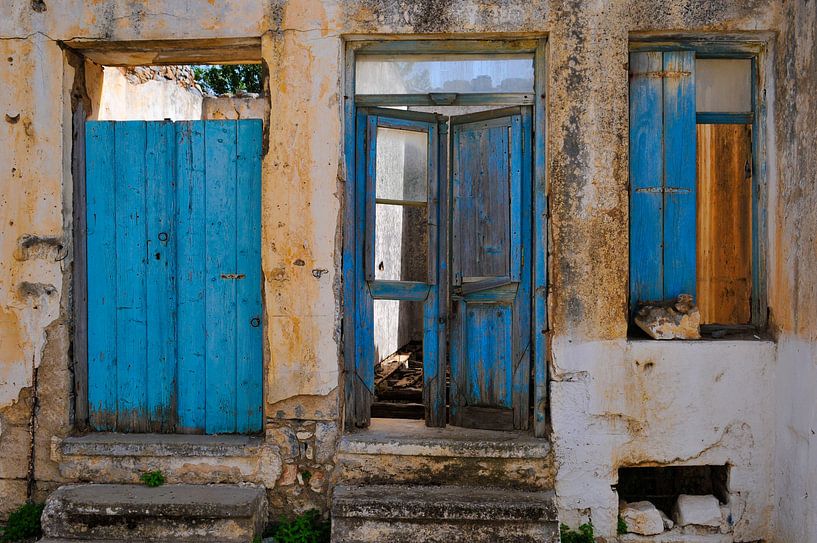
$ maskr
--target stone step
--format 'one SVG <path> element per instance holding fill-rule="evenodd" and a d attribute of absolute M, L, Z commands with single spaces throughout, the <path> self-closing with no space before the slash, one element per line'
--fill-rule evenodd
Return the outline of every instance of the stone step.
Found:
<path fill-rule="evenodd" d="M 414 485 L 377 485 L 355 486 L 342 485 L 335 487 L 332 502 L 332 543 L 380 543 L 386 541 L 393 543 L 466 543 L 557 543 L 559 539 L 554 493 L 550 491 L 523 491 L 473 486 L 450 485 L 438 486 Z"/>
<path fill-rule="evenodd" d="M 554 484 L 554 468 L 550 443 L 545 439 L 538 439 L 525 432 L 505 432 L 457 428 L 450 426 L 443 428 L 427 428 L 422 421 L 388 419 L 373 419 L 369 429 L 343 436 L 339 444 L 333 476 L 337 484 L 359 485 L 376 484 L 437 484 L 441 481 L 458 485 L 489 486 L 531 491 L 552 489 Z"/>
<path fill-rule="evenodd" d="M 48 497 L 42 519 L 45 540 L 115 541 L 160 542 L 201 542 L 246 543 L 261 534 L 267 518 L 267 500 L 263 487 L 232 485 L 165 485 L 155 488 L 137 485 L 97 484 L 63 485 Z"/>

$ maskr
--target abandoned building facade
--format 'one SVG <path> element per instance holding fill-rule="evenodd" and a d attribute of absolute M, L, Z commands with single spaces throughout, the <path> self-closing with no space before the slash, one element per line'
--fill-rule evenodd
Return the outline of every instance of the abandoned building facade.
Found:
<path fill-rule="evenodd" d="M 817 8 L 816 0 L 2 0 L 0 15 L 0 521 L 25 501 L 45 502 L 46 537 L 69 539 L 158 539 L 252 541 L 267 519 L 317 509 L 332 517 L 333 541 L 558 541 L 560 525 L 588 525 L 608 541 L 817 543 Z M 264 80 L 260 94 L 203 97 L 188 66 L 258 63 Z M 646 529 L 619 509 L 626 503 L 649 501 L 676 522 L 688 496 L 713 498 L 719 518 Z M 174 499 L 174 487 L 188 496 L 178 519 L 128 521 L 111 512 Z M 162 496 L 124 492 L 156 469 L 167 479 Z M 222 513 L 203 513 L 194 502 L 200 497 Z"/>

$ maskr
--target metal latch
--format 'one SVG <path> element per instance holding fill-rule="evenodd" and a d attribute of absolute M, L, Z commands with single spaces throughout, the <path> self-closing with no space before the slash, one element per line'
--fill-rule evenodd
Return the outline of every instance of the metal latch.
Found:
<path fill-rule="evenodd" d="M 245 278 L 245 274 L 231 274 L 227 273 L 229 274 L 221 274 L 221 278 L 223 279 L 227 279 L 238 280 Z"/>

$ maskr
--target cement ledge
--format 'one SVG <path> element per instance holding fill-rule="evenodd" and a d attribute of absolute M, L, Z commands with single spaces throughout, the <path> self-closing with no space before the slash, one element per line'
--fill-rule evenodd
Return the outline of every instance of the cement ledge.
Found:
<path fill-rule="evenodd" d="M 372 419 L 370 428 L 343 436 L 338 446 L 338 453 L 358 454 L 463 458 L 506 458 L 510 459 L 551 458 L 551 443 L 546 439 L 535 438 L 530 433 L 515 431 L 506 432 L 498 431 L 467 429 L 448 426 L 444 428 L 428 428 L 423 421 L 392 419 Z"/>
<path fill-rule="evenodd" d="M 154 434 L 93 433 L 82 436 L 73 436 L 62 439 L 58 445 L 59 450 L 63 456 L 144 457 L 248 457 L 258 455 L 264 443 L 263 437 L 235 435 L 200 435 Z"/>

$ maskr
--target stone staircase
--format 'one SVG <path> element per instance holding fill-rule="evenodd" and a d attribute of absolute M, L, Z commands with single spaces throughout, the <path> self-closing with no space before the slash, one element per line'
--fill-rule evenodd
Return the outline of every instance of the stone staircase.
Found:
<path fill-rule="evenodd" d="M 42 519 L 45 543 L 93 541 L 121 541 L 150 543 L 179 542 L 191 542 L 248 543 L 262 533 L 267 517 L 267 504 L 266 493 L 262 487 L 218 484 L 214 485 L 171 484 L 155 488 L 124 484 L 80 484 L 62 486 L 48 497 Z"/>
<path fill-rule="evenodd" d="M 416 543 L 420 542 L 517 543 L 556 543 L 559 539 L 553 488 L 553 464 L 549 443 L 524 433 L 462 429 L 449 427 L 445 429 L 426 428 L 422 422 L 375 419 L 368 430 L 345 436 L 339 444 L 332 505 L 332 543 Z"/>

